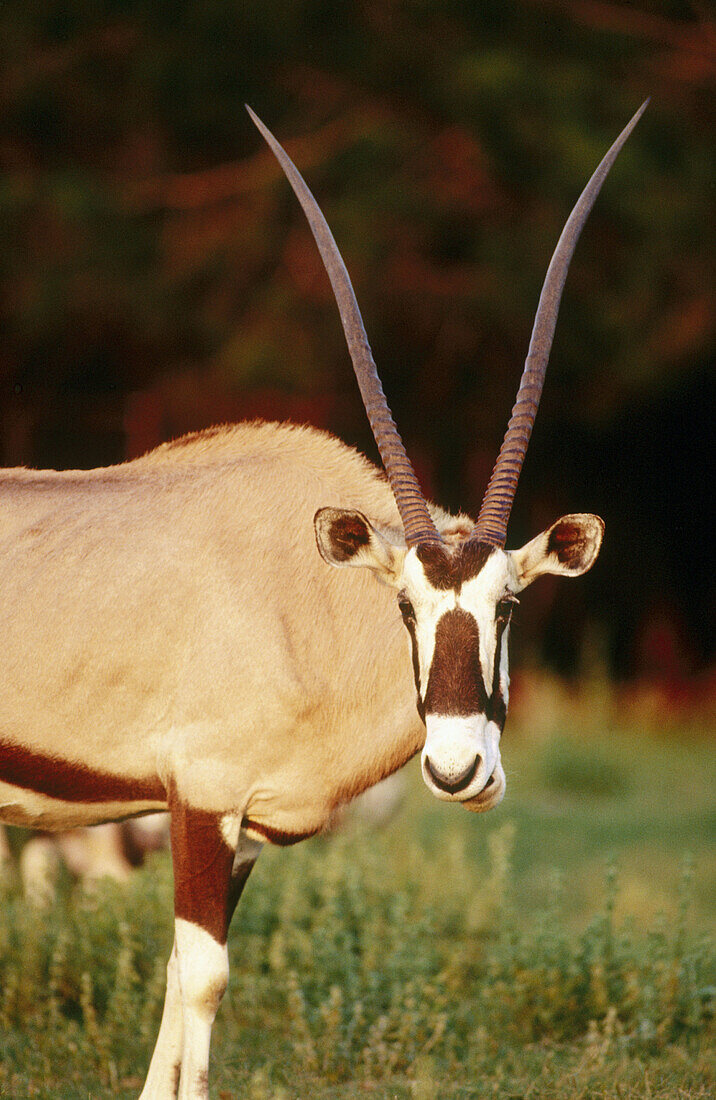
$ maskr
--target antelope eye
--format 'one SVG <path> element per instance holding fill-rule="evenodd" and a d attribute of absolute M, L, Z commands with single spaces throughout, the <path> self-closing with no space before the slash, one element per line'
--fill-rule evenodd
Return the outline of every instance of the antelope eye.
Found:
<path fill-rule="evenodd" d="M 406 623 L 415 621 L 415 615 L 412 603 L 404 592 L 400 592 L 398 596 L 398 605 L 403 619 Z"/>

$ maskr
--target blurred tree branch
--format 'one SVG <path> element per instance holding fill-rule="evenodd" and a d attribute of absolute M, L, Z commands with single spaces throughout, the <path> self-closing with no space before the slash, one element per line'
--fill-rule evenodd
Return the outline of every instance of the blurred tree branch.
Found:
<path fill-rule="evenodd" d="M 249 192 L 259 190 L 282 175 L 270 153 L 260 147 L 258 152 L 248 158 L 220 165 L 198 172 L 169 174 L 142 181 L 123 190 L 130 207 L 138 210 L 158 207 L 173 211 L 189 211 L 232 200 Z M 304 137 L 288 139 L 282 142 L 290 156 L 301 165 L 302 172 L 308 172 L 366 130 L 365 119 L 342 116 Z"/>
<path fill-rule="evenodd" d="M 716 70 L 716 23 L 702 5 L 695 5 L 696 18 L 689 22 L 681 22 L 639 9 L 632 4 L 625 5 L 602 2 L 598 0 L 527 0 L 531 5 L 558 9 L 575 22 L 596 30 L 610 32 L 670 47 L 677 56 L 670 59 L 669 72 L 673 77 L 692 82 L 706 82 L 714 77 Z"/>
<path fill-rule="evenodd" d="M 90 59 L 110 55 L 121 57 L 137 46 L 139 38 L 138 28 L 128 23 L 117 23 L 88 31 L 68 42 L 60 44 L 44 41 L 24 52 L 22 58 L 6 65 L 0 87 L 0 106 L 6 107 L 16 101 L 35 83 L 40 81 L 55 80 L 64 76 L 73 68 Z"/>

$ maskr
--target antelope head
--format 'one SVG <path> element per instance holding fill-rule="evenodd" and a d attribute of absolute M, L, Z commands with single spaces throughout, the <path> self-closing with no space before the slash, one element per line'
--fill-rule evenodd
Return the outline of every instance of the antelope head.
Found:
<path fill-rule="evenodd" d="M 503 799 L 506 783 L 498 748 L 508 706 L 508 639 L 511 617 L 520 592 L 541 574 L 581 575 L 593 565 L 600 548 L 605 524 L 597 515 L 567 514 L 519 550 L 505 550 L 507 524 L 543 386 L 563 286 L 578 237 L 610 167 L 647 106 L 645 102 L 609 150 L 579 198 L 558 241 L 542 289 L 524 370 L 510 421 L 474 527 L 451 537 L 441 532 L 422 493 L 385 399 L 348 273 L 329 228 L 305 182 L 281 146 L 249 108 L 249 113 L 280 163 L 303 208 L 330 278 L 364 404 L 403 524 L 404 538 L 400 543 L 358 511 L 321 508 L 314 519 L 318 550 L 332 566 L 367 568 L 396 591 L 398 605 L 411 641 L 419 710 L 427 729 L 421 763 L 424 780 L 432 793 L 442 800 L 461 802 L 476 812 L 490 809 Z"/>

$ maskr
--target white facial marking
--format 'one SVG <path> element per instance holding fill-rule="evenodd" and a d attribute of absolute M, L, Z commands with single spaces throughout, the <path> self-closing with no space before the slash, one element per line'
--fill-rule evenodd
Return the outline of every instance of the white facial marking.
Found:
<path fill-rule="evenodd" d="M 494 609 L 504 594 L 515 590 L 514 566 L 509 556 L 501 550 L 495 551 L 487 560 L 477 576 L 465 582 L 458 591 L 436 589 L 429 581 L 414 549 L 410 549 L 405 556 L 402 577 L 406 592 L 414 607 L 416 619 L 416 637 L 420 667 L 421 691 L 425 693 L 434 654 L 437 624 L 446 612 L 456 608 L 464 609 L 476 619 L 480 641 L 480 661 L 485 689 L 489 696 L 492 690 L 497 633 Z M 502 655 L 506 653 L 506 644 L 502 645 Z"/>
<path fill-rule="evenodd" d="M 485 715 L 475 715 L 468 717 L 426 715 L 427 736 L 421 759 L 423 777 L 430 790 L 440 799 L 448 801 L 466 801 L 481 793 L 500 763 L 499 743 L 500 739 L 500 730 L 494 722 L 488 721 Z M 473 766 L 475 771 L 466 787 L 458 791 L 452 792 L 439 786 L 431 772 L 448 784 L 459 781 L 462 775 L 469 775 Z"/>
<path fill-rule="evenodd" d="M 509 652 L 508 654 L 510 625 L 509 624 L 505 628 L 502 635 L 500 663 L 500 688 L 505 709 L 509 706 Z"/>
<path fill-rule="evenodd" d="M 494 681 L 498 631 L 496 620 L 496 606 L 505 595 L 516 590 L 515 567 L 509 555 L 498 549 L 488 557 L 479 573 L 457 589 L 439 590 L 430 583 L 414 549 L 406 554 L 402 579 L 415 612 L 421 691 L 425 697 L 435 650 L 437 625 L 444 614 L 454 609 L 460 609 L 473 617 L 477 625 L 479 640 L 479 660 L 485 694 L 491 699 Z M 462 715 L 427 713 L 426 718 L 426 741 L 422 756 L 423 777 L 431 792 L 442 800 L 470 802 L 470 809 L 486 809 L 496 804 L 504 796 L 505 780 L 499 752 L 500 726 L 483 714 Z M 508 627 L 504 627 L 499 658 L 499 682 L 502 698 L 507 705 L 509 681 L 508 666 Z"/>
<path fill-rule="evenodd" d="M 456 607 L 456 596 L 453 590 L 442 591 L 434 588 L 427 579 L 422 565 L 417 557 L 415 550 L 411 548 L 406 555 L 404 563 L 402 577 L 406 591 L 414 607 L 416 618 L 416 638 L 419 660 L 421 689 L 423 696 L 426 690 L 435 647 L 435 634 L 437 623 L 444 613 Z"/>
<path fill-rule="evenodd" d="M 478 575 L 464 584 L 459 595 L 458 604 L 474 616 L 478 626 L 480 642 L 480 660 L 485 688 L 488 696 L 491 694 L 494 675 L 494 665 L 497 637 L 495 614 L 496 605 L 508 589 L 508 582 L 510 575 L 507 555 L 500 550 L 491 555 Z M 506 653 L 506 645 L 503 643 L 502 652 Z"/>

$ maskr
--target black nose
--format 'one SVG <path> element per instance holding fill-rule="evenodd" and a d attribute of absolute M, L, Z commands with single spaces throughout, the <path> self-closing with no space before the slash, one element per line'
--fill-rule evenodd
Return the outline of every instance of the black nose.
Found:
<path fill-rule="evenodd" d="M 451 794 L 458 793 L 468 787 L 474 778 L 481 763 L 481 758 L 478 754 L 472 763 L 463 772 L 456 775 L 452 775 L 448 778 L 435 770 L 429 757 L 425 757 L 425 764 L 432 780 L 439 789 Z"/>

